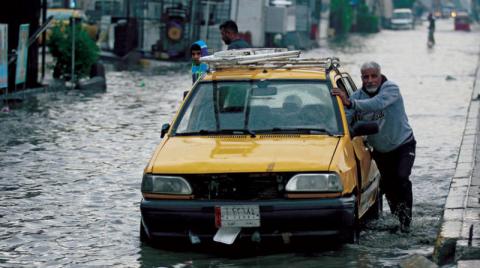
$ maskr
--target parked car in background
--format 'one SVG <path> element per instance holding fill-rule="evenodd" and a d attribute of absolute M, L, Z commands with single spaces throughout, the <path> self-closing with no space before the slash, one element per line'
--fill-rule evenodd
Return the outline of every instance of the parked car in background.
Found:
<path fill-rule="evenodd" d="M 459 31 L 469 31 L 471 30 L 470 25 L 470 18 L 467 12 L 458 12 L 455 14 L 454 21 L 454 30 Z"/>
<path fill-rule="evenodd" d="M 71 18 L 74 18 L 81 23 L 82 27 L 94 41 L 97 39 L 98 28 L 96 24 L 90 23 L 89 19 L 82 10 L 75 9 L 55 8 L 51 8 L 47 10 L 47 17 L 53 16 L 53 20 L 50 25 L 50 29 L 46 30 L 46 34 L 47 43 L 51 34 L 51 28 L 57 25 L 69 26 Z M 40 35 L 39 42 L 42 43 L 43 41 L 42 39 Z"/>
<path fill-rule="evenodd" d="M 454 16 L 455 9 L 455 5 L 451 3 L 446 3 L 448 4 L 444 4 L 441 8 L 441 18 L 449 18 Z"/>
<path fill-rule="evenodd" d="M 368 216 L 378 217 L 382 204 L 379 188 L 380 175 L 363 136 L 377 133 L 378 127 L 374 122 L 350 127 L 340 98 L 331 94 L 332 88 L 340 88 L 350 95 L 357 89 L 349 74 L 342 70 L 336 58 L 300 61 L 286 57 L 289 67 L 269 59 L 279 59 L 281 52 L 258 54 L 266 48 L 217 52 L 207 62 L 211 69 L 188 93 L 172 123 L 162 126 L 161 141 L 144 170 L 141 190 L 143 198 L 141 202 L 140 239 L 145 242 L 162 242 L 165 247 L 171 242 L 196 244 L 218 242 L 229 244 L 239 240 L 256 242 L 270 240 L 288 244 L 290 239 L 332 237 L 337 241 L 358 242 L 360 223 Z"/>
<path fill-rule="evenodd" d="M 414 27 L 414 18 L 412 10 L 407 8 L 403 8 L 399 9 L 394 9 L 392 14 L 391 21 L 391 28 L 396 30 L 399 29 L 413 29 Z"/>

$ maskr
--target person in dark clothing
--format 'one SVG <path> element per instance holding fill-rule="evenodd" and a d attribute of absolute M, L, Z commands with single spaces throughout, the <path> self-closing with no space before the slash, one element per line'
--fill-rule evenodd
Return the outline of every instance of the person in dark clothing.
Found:
<path fill-rule="evenodd" d="M 433 13 L 429 13 L 428 18 L 429 23 L 428 30 L 428 39 L 427 43 L 429 47 L 433 46 L 435 43 L 434 35 L 435 29 L 435 19 L 432 14 Z"/>
<path fill-rule="evenodd" d="M 227 46 L 228 44 L 228 50 L 235 49 L 250 48 L 251 46 L 244 40 L 240 38 L 237 25 L 233 20 L 228 20 L 221 24 L 219 28 L 221 33 L 222 39 Z"/>
<path fill-rule="evenodd" d="M 363 86 L 349 97 L 341 89 L 333 89 L 332 94 L 340 97 L 346 107 L 345 111 L 350 124 L 363 121 L 375 121 L 379 127 L 379 133 L 367 136 L 367 141 L 373 148 L 373 157 L 379 169 L 381 176 L 380 189 L 386 196 L 391 212 L 399 218 L 401 232 L 409 232 L 412 218 L 412 184 L 409 178 L 415 158 L 416 142 L 405 111 L 403 99 L 398 86 L 383 75 L 379 64 L 375 62 L 367 62 L 362 65 L 361 72 Z"/>

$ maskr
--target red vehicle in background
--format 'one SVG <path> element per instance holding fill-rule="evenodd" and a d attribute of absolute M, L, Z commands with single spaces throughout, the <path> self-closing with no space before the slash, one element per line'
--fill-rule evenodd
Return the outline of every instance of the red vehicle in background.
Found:
<path fill-rule="evenodd" d="M 457 12 L 454 18 L 454 30 L 457 31 L 470 31 L 470 18 L 467 12 Z"/>

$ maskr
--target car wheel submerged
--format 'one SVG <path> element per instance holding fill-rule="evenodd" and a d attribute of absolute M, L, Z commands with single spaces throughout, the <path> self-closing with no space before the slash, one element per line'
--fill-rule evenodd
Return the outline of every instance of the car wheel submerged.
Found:
<path fill-rule="evenodd" d="M 139 230 L 140 234 L 140 241 L 144 243 L 146 243 L 150 242 L 150 240 L 147 233 L 146 232 L 146 231 L 141 221 L 140 222 L 140 229 L 139 227 L 140 231 Z"/>
<path fill-rule="evenodd" d="M 359 244 L 360 240 L 360 220 L 358 216 L 358 206 L 356 203 L 354 211 L 353 220 L 352 226 L 348 229 L 346 231 L 346 242 L 350 244 Z"/>

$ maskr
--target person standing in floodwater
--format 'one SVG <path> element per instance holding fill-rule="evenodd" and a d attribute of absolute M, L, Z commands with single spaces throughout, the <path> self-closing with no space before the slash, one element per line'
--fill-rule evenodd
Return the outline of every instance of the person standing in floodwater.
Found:
<path fill-rule="evenodd" d="M 434 18 L 432 13 L 429 13 L 428 18 L 429 23 L 428 30 L 428 39 L 427 43 L 429 47 L 432 47 L 435 43 L 434 35 L 435 29 L 435 18 Z"/>
<path fill-rule="evenodd" d="M 413 195 L 410 177 L 416 155 L 416 141 L 405 110 L 403 98 L 398 85 L 382 74 L 380 64 L 371 61 L 364 63 L 361 67 L 362 88 L 356 91 L 349 97 L 345 91 L 336 88 L 332 89 L 332 95 L 340 97 L 346 109 L 345 113 L 350 124 L 365 121 L 375 122 L 379 127 L 379 133 L 367 137 L 367 141 L 373 149 L 372 155 L 381 174 L 380 187 L 382 194 L 385 194 L 392 214 L 399 218 L 400 226 L 400 232 L 409 233 L 412 217 Z"/>
<path fill-rule="evenodd" d="M 206 43 L 202 40 L 198 40 L 191 45 L 191 52 L 192 64 L 191 68 L 192 78 L 192 83 L 194 84 L 204 73 L 208 72 L 208 66 L 206 63 L 200 62 L 200 58 L 208 55 L 208 48 Z"/>

